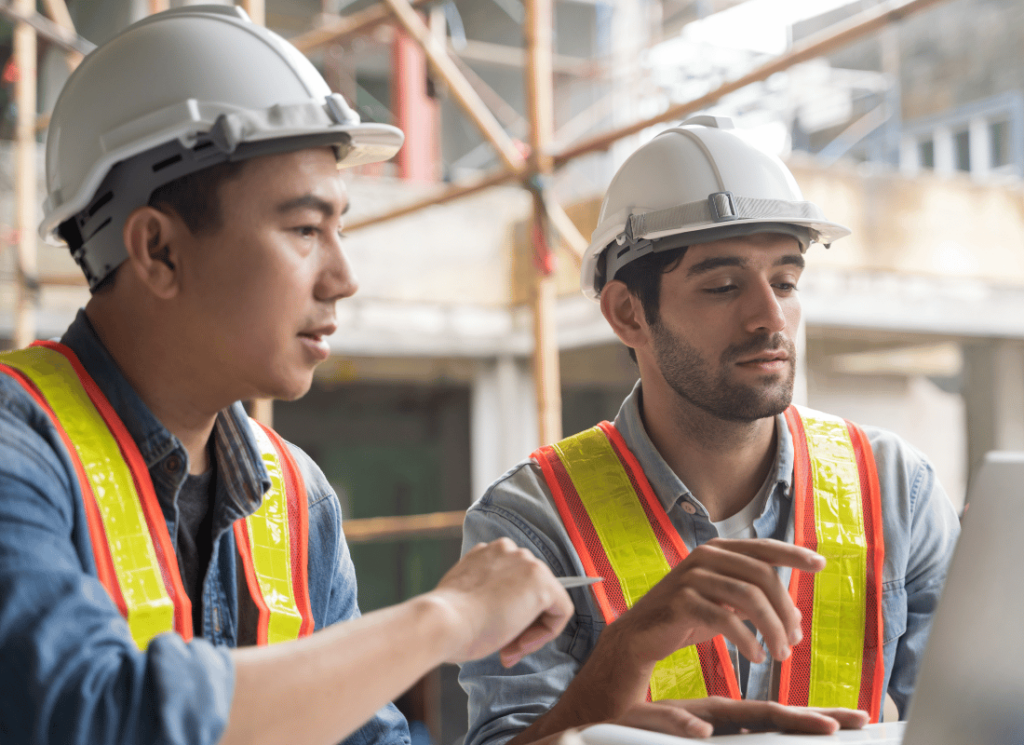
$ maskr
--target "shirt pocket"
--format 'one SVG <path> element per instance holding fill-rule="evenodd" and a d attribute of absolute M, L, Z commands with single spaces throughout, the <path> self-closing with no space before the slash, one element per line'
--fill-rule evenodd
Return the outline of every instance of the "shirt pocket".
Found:
<path fill-rule="evenodd" d="M 882 593 L 883 631 L 883 646 L 888 647 L 895 642 L 907 631 L 907 595 L 903 578 L 884 583 Z"/>

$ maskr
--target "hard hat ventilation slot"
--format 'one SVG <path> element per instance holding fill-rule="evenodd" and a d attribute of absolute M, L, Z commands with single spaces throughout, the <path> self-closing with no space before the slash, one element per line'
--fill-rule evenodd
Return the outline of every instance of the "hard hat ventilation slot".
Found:
<path fill-rule="evenodd" d="M 183 156 L 180 154 L 176 154 L 153 165 L 151 170 L 154 172 L 158 172 L 181 161 Z"/>
<path fill-rule="evenodd" d="M 90 219 L 101 209 L 113 199 L 113 195 L 112 191 L 108 191 L 93 202 L 87 210 L 87 215 Z"/>
<path fill-rule="evenodd" d="M 101 231 L 109 224 L 110 224 L 112 219 L 111 217 L 107 217 L 85 240 L 84 242 L 88 242 L 90 240 Z"/>

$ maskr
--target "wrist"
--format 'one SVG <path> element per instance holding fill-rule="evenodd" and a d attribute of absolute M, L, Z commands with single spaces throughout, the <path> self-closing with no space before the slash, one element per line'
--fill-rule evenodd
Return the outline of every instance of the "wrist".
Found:
<path fill-rule="evenodd" d="M 444 662 L 457 658 L 472 636 L 472 630 L 451 594 L 442 590 L 435 589 L 407 601 L 416 617 L 418 624 L 422 626 L 431 647 L 439 652 Z"/>

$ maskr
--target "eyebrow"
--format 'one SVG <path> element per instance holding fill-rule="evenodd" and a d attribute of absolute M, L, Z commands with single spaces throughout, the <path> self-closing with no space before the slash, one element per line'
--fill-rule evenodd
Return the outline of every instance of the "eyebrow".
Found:
<path fill-rule="evenodd" d="M 312 194 L 308 194 L 287 201 L 278 205 L 276 209 L 277 213 L 285 213 L 300 209 L 307 209 L 311 208 L 320 212 L 326 217 L 331 217 L 335 212 L 334 204 Z M 347 214 L 352 203 L 347 200 L 340 213 L 342 216 Z"/>
<path fill-rule="evenodd" d="M 710 257 L 691 266 L 687 271 L 687 277 L 694 277 L 702 275 L 722 267 L 735 267 L 744 268 L 748 265 L 745 259 L 733 256 L 724 256 L 722 257 Z M 803 269 L 805 265 L 805 260 L 801 254 L 786 254 L 775 261 L 775 266 L 793 265 Z"/>

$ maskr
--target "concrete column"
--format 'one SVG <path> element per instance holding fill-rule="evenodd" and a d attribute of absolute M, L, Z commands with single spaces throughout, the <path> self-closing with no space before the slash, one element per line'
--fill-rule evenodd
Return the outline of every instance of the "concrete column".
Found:
<path fill-rule="evenodd" d="M 514 464 L 525 458 L 538 446 L 535 394 L 528 362 L 506 355 L 493 360 L 480 360 L 472 385 L 471 400 L 471 480 L 474 500 L 480 497 L 491 483 Z"/>
<path fill-rule="evenodd" d="M 991 147 L 988 121 L 982 117 L 973 117 L 969 124 L 969 140 L 971 167 L 971 175 L 977 177 L 983 177 L 989 173 L 991 158 Z"/>
<path fill-rule="evenodd" d="M 934 167 L 935 173 L 942 175 L 951 175 L 955 170 L 955 158 L 953 136 L 951 131 L 948 127 L 943 126 L 935 128 L 933 141 L 934 153 Z"/>
<path fill-rule="evenodd" d="M 1017 341 L 1000 340 L 965 344 L 964 349 L 964 376 L 963 393 L 966 410 L 967 436 L 967 458 L 969 477 L 974 473 L 985 453 L 991 450 L 1024 450 L 1024 343 Z"/>

